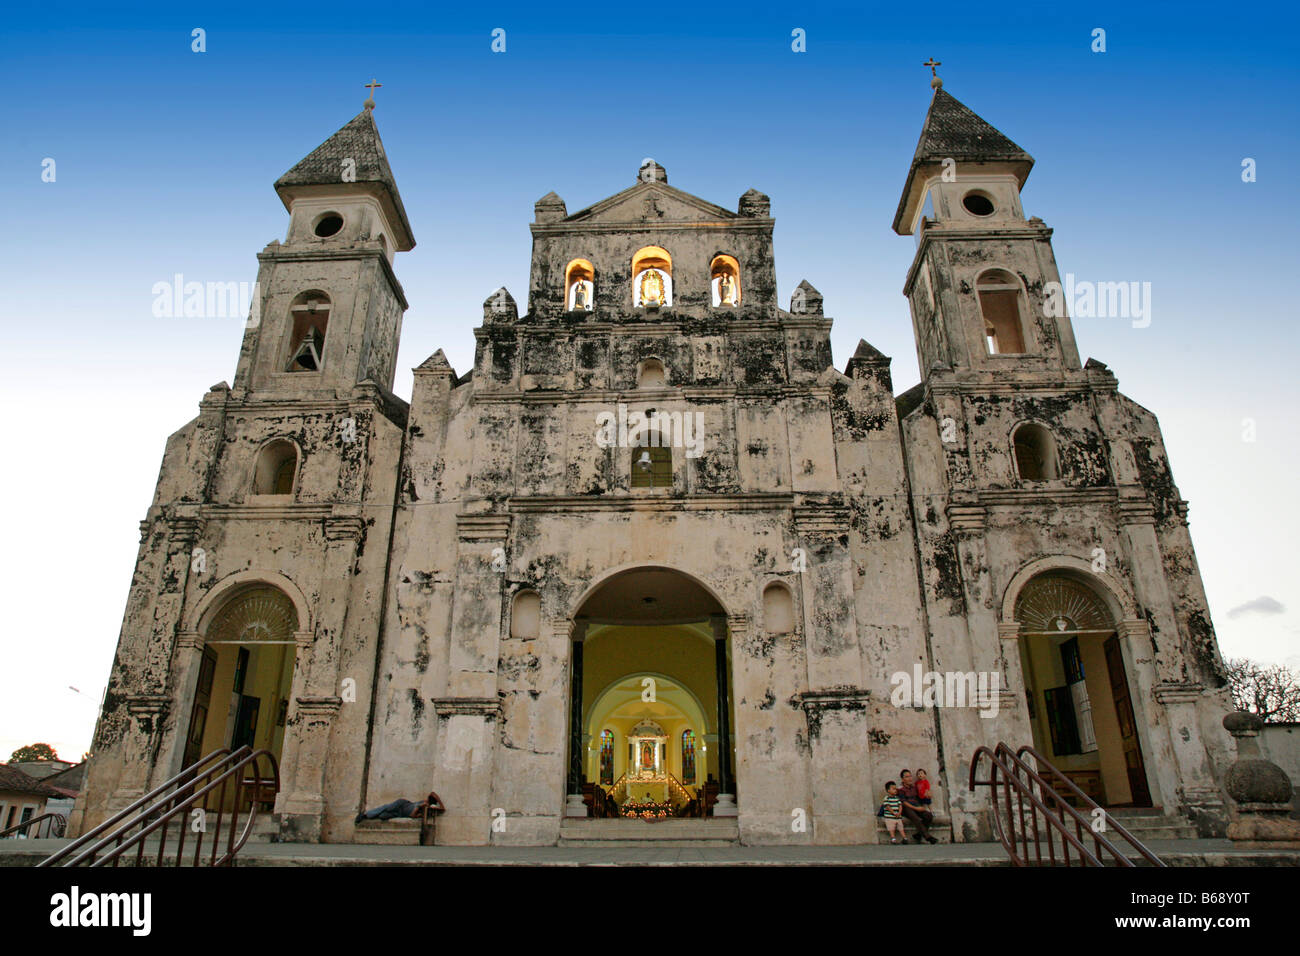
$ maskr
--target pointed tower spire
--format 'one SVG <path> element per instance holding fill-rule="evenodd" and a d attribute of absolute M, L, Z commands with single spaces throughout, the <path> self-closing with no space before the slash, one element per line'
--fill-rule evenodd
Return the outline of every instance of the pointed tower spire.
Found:
<path fill-rule="evenodd" d="M 1029 154 L 994 127 L 940 87 L 936 87 L 921 133 L 892 228 L 900 234 L 909 234 L 928 184 L 932 177 L 944 174 L 946 164 L 957 175 L 975 170 L 992 173 L 1011 172 L 1022 188 L 1035 161 Z"/>
<path fill-rule="evenodd" d="M 393 237 L 398 251 L 409 251 L 416 243 L 373 117 L 373 100 L 368 100 L 365 108 L 345 125 L 278 179 L 274 186 L 287 210 L 297 198 L 329 192 L 336 196 L 341 189 L 376 196 L 395 233 Z"/>

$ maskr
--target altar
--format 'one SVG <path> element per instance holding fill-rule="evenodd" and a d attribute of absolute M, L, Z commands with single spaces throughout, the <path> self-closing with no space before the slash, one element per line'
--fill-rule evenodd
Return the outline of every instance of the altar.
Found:
<path fill-rule="evenodd" d="M 631 732 L 628 737 L 630 770 L 626 778 L 627 801 L 638 804 L 666 804 L 672 802 L 670 779 L 666 764 L 666 752 L 668 737 L 656 722 L 643 720 Z"/>

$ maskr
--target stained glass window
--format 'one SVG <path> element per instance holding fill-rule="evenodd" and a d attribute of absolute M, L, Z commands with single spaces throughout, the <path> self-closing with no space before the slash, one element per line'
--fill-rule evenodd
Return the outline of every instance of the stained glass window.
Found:
<path fill-rule="evenodd" d="M 696 778 L 696 739 L 693 730 L 688 729 L 682 732 L 682 783 L 694 785 Z"/>
<path fill-rule="evenodd" d="M 612 786 L 614 779 L 614 735 L 611 730 L 605 729 L 600 733 L 600 783 L 604 786 Z"/>

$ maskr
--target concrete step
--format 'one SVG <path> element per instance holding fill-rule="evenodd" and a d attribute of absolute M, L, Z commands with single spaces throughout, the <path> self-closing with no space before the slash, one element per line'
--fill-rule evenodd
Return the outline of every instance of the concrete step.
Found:
<path fill-rule="evenodd" d="M 935 814 L 933 819 L 929 826 L 930 834 L 940 843 L 952 843 L 952 830 L 950 818 L 945 814 Z M 883 819 L 877 816 L 877 842 L 887 844 L 890 840 L 887 827 Z M 904 820 L 904 842 L 913 843 L 917 830 L 911 822 Z"/>
<path fill-rule="evenodd" d="M 366 845 L 411 846 L 419 846 L 421 821 L 413 818 L 398 818 L 389 820 L 364 820 L 356 824 L 354 834 L 353 842 Z"/>
<path fill-rule="evenodd" d="M 1128 831 L 1135 839 L 1144 844 L 1154 841 L 1189 840 L 1197 839 L 1198 835 L 1193 827 L 1182 817 L 1153 814 L 1148 813 L 1141 815 L 1115 816 L 1116 821 Z M 1102 836 L 1118 846 L 1127 846 L 1126 841 L 1112 830 L 1102 832 Z M 1040 827 L 1040 837 L 1046 839 L 1046 829 Z M 1054 840 L 1060 843 L 1060 835 L 1054 831 Z M 1091 834 L 1085 829 L 1085 837 Z"/>
<path fill-rule="evenodd" d="M 248 842 L 264 844 L 278 842 L 279 832 L 279 820 L 274 814 L 259 812 Z"/>
<path fill-rule="evenodd" d="M 650 821 L 635 819 L 592 819 L 574 818 L 565 820 L 561 823 L 558 846 L 687 847 L 713 847 L 734 846 L 739 843 L 738 821 L 733 818 L 677 819 Z"/>
<path fill-rule="evenodd" d="M 1181 815 L 1164 813 L 1160 807 L 1150 808 L 1117 808 L 1107 810 L 1108 814 L 1140 841 L 1175 839 L 1195 839 L 1197 835 L 1195 828 Z"/>

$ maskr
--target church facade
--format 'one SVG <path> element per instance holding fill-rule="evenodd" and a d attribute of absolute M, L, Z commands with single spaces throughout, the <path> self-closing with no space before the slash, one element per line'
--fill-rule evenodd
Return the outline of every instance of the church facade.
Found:
<path fill-rule="evenodd" d="M 893 225 L 917 244 L 905 285 L 923 381 L 895 396 L 888 358 L 863 341 L 841 371 L 834 366 L 821 295 L 806 280 L 778 304 L 769 197 L 750 189 L 731 211 L 670 186 L 664 168 L 648 161 L 628 189 L 571 214 L 554 192 L 536 202 L 526 309 L 502 288 L 485 301 L 472 369 L 458 374 L 439 350 L 416 368 L 409 403 L 391 393 L 405 298 L 394 267 L 415 241 L 373 118 L 372 104 L 276 182 L 289 232 L 259 253 L 258 297 L 231 384 L 213 386 L 193 420 L 169 438 L 142 539 L 86 785 L 71 824 L 85 830 L 218 747 L 264 746 L 280 761 L 276 820 L 282 840 L 352 842 L 359 809 L 437 791 L 444 804 L 438 843 L 548 845 L 591 812 L 593 788 L 628 813 L 733 817 L 742 843 L 876 843 L 875 807 L 902 767 L 929 771 L 938 826 L 958 842 L 990 839 L 986 802 L 966 787 L 972 753 L 982 743 L 1032 744 L 1103 805 L 1152 807 L 1212 835 L 1226 824 L 1220 777 L 1231 754 L 1219 721 L 1228 708 L 1223 670 L 1180 498 L 1154 415 L 1122 395 L 1106 364 L 1081 358 L 1069 317 L 1051 300 L 1058 275 L 1048 227 L 1020 207 L 1032 157 L 942 89 L 936 89 Z"/>

